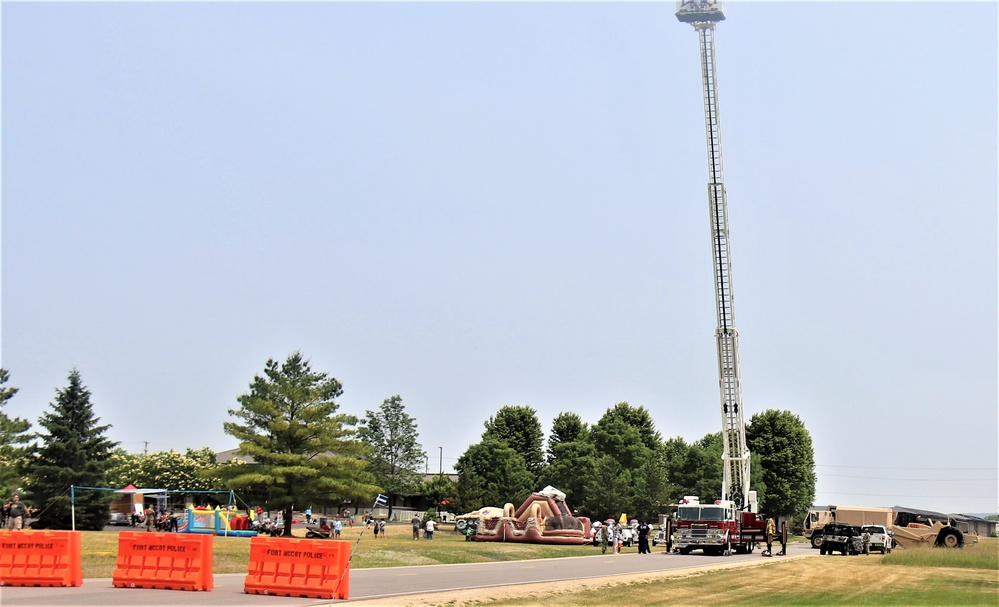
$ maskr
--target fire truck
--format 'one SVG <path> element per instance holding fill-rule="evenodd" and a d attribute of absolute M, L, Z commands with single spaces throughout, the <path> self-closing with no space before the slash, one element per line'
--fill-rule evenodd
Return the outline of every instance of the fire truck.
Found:
<path fill-rule="evenodd" d="M 680 554 L 685 555 L 698 548 L 708 555 L 752 554 L 757 545 L 766 544 L 766 522 L 755 510 L 756 492 L 751 490 L 749 498 L 751 506 L 748 510 L 739 508 L 734 500 L 716 500 L 710 504 L 702 504 L 697 496 L 685 496 L 677 508 L 674 543 Z M 786 554 L 787 534 L 786 525 L 782 524 L 778 534 L 775 529 L 770 541 L 782 544 L 780 554 Z M 769 551 L 763 554 L 769 556 Z"/>
<path fill-rule="evenodd" d="M 738 341 L 735 319 L 726 192 L 724 182 L 715 67 L 714 33 L 716 23 L 725 19 L 723 0 L 678 0 L 676 15 L 679 21 L 691 24 L 697 32 L 699 40 L 709 165 L 708 197 L 710 217 L 717 320 L 716 338 L 722 418 L 723 476 L 721 499 L 703 505 L 696 496 L 688 496 L 678 505 L 675 523 L 676 546 L 682 555 L 699 548 L 706 554 L 748 553 L 767 538 L 766 521 L 759 516 L 756 492 L 750 490 L 750 455 L 745 436 Z M 786 552 L 786 526 L 782 525 L 781 535 L 782 553 Z"/>

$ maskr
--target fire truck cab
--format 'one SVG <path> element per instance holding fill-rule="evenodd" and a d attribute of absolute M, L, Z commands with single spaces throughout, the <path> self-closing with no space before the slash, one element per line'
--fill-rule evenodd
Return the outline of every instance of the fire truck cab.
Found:
<path fill-rule="evenodd" d="M 686 496 L 677 507 L 675 544 L 680 554 L 689 554 L 692 550 L 701 549 L 705 555 L 730 555 L 733 551 L 739 553 L 752 553 L 757 544 L 766 542 L 766 522 L 752 509 L 745 511 L 739 510 L 733 500 L 717 500 L 712 504 L 701 504 L 697 496 Z M 779 537 L 775 534 L 772 538 L 786 547 L 786 528 L 782 523 Z M 750 496 L 755 504 L 755 490 Z"/>
<path fill-rule="evenodd" d="M 734 543 L 738 543 L 739 524 L 737 520 L 738 512 L 732 500 L 717 500 L 712 504 L 701 504 L 697 496 L 686 496 L 678 506 L 676 528 L 677 537 L 676 542 L 680 554 L 689 554 L 692 550 L 701 549 L 707 554 L 719 555 L 730 552 Z"/>

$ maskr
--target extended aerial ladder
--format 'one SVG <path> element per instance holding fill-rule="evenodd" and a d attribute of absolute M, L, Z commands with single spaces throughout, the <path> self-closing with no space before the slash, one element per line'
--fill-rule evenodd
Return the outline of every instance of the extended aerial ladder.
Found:
<path fill-rule="evenodd" d="M 723 169 L 714 44 L 715 23 L 725 19 L 723 0 L 678 0 L 676 15 L 681 22 L 691 23 L 699 37 L 709 169 L 708 193 L 711 227 L 712 251 L 714 266 L 714 285 L 718 326 L 716 332 L 720 396 L 721 400 L 723 452 L 722 457 L 724 466 L 722 500 L 732 500 L 738 509 L 756 510 L 755 499 L 750 500 L 750 456 L 745 435 L 738 340 L 735 318 L 727 203 Z"/>

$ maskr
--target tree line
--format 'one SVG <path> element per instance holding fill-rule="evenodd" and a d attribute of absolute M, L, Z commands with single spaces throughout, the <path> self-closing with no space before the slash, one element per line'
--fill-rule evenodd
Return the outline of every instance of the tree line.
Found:
<path fill-rule="evenodd" d="M 209 448 L 130 455 L 108 436 L 111 425 L 101 424 L 78 370 L 70 370 L 67 387 L 57 389 L 54 401 L 38 420 L 39 432 L 27 420 L 9 417 L 3 409 L 18 390 L 7 386 L 9 371 L 0 368 L 0 490 L 8 495 L 24 491 L 30 498 L 41 529 L 70 527 L 70 486 L 122 487 L 128 484 L 182 491 L 237 490 L 244 501 L 284 512 L 285 532 L 290 535 L 293 508 L 371 502 L 378 493 L 388 495 L 390 505 L 399 497 L 427 497 L 446 510 L 460 514 L 486 506 L 519 505 L 529 494 L 551 484 L 561 490 L 580 515 L 600 518 L 625 514 L 653 520 L 687 494 L 713 501 L 722 487 L 721 433 L 711 433 L 690 444 L 680 437 L 664 439 L 647 409 L 624 402 L 612 406 L 592 425 L 571 411 L 556 415 L 546 440 L 537 412 L 531 406 L 504 406 L 486 420 L 480 442 L 469 446 L 456 462 L 457 482 L 439 476 L 425 482 L 420 469 L 426 460 L 415 419 L 406 412 L 401 396 L 394 395 L 360 417 L 340 411 L 341 383 L 327 373 L 316 371 L 299 351 L 280 361 L 270 359 L 229 411 L 222 430 L 239 441 L 238 456 L 221 465 Z M 752 485 L 760 497 L 761 510 L 770 515 L 792 515 L 808 509 L 815 496 L 814 458 L 810 436 L 800 418 L 788 411 L 768 410 L 753 416 L 746 430 L 755 470 Z M 102 529 L 107 519 L 111 493 L 84 491 L 75 495 L 77 529 Z"/>

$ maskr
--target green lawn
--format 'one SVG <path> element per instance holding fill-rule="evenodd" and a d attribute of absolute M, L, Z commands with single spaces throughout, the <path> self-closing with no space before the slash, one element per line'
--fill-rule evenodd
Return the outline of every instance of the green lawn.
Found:
<path fill-rule="evenodd" d="M 349 541 L 353 552 L 351 568 L 363 568 L 522 560 L 599 554 L 599 549 L 592 546 L 551 546 L 528 544 L 485 542 L 465 542 L 463 537 L 451 531 L 438 531 L 433 542 L 422 539 L 413 541 L 409 524 L 387 526 L 387 536 L 375 540 L 370 529 L 362 533 L 363 525 L 343 530 L 341 541 Z M 118 533 L 104 532 L 82 532 L 82 563 L 84 578 L 110 578 L 114 569 L 118 548 Z M 213 544 L 213 573 L 244 573 L 248 567 L 250 538 L 238 537 L 215 537 Z M 296 535 L 302 535 L 302 531 L 295 529 Z M 638 552 L 636 547 L 625 551 Z"/>
<path fill-rule="evenodd" d="M 639 582 L 619 583 L 605 579 L 598 587 L 555 594 L 526 587 L 517 597 L 500 600 L 477 599 L 464 603 L 449 599 L 440 604 L 450 607 L 473 604 L 500 607 L 578 607 L 620 604 L 624 595 L 629 606 L 708 605 L 720 607 L 754 605 L 809 606 L 843 605 L 878 606 L 999 605 L 999 540 L 985 538 L 978 544 L 959 550 L 934 549 L 898 550 L 887 556 L 819 556 L 798 560 L 763 559 L 753 568 L 653 577 Z M 463 537 L 449 531 L 438 532 L 433 543 L 424 539 L 413 541 L 409 525 L 390 525 L 387 537 L 375 540 L 373 534 L 358 527 L 344 531 L 343 541 L 349 541 L 354 551 L 352 568 L 361 568 L 520 560 L 601 554 L 594 546 L 550 546 L 509 543 L 465 542 Z M 111 578 L 117 551 L 117 533 L 106 532 L 82 532 L 84 578 Z M 218 537 L 214 539 L 213 572 L 218 573 L 241 573 L 247 571 L 250 539 Z M 635 547 L 624 552 L 638 552 Z"/>
<path fill-rule="evenodd" d="M 747 605 L 775 605 L 794 607 L 856 606 L 999 606 L 999 540 L 985 538 L 979 544 L 960 550 L 935 549 L 899 550 L 885 556 L 824 556 L 783 562 L 769 559 L 755 567 L 660 578 L 554 595 L 536 594 L 494 601 L 486 600 L 474 603 L 491 607 L 580 607 L 622 604 L 622 597 L 627 595 L 627 605 L 635 607 L 710 605 L 714 607 L 743 607 Z M 458 607 L 464 603 L 447 602 L 448 607 Z"/>

